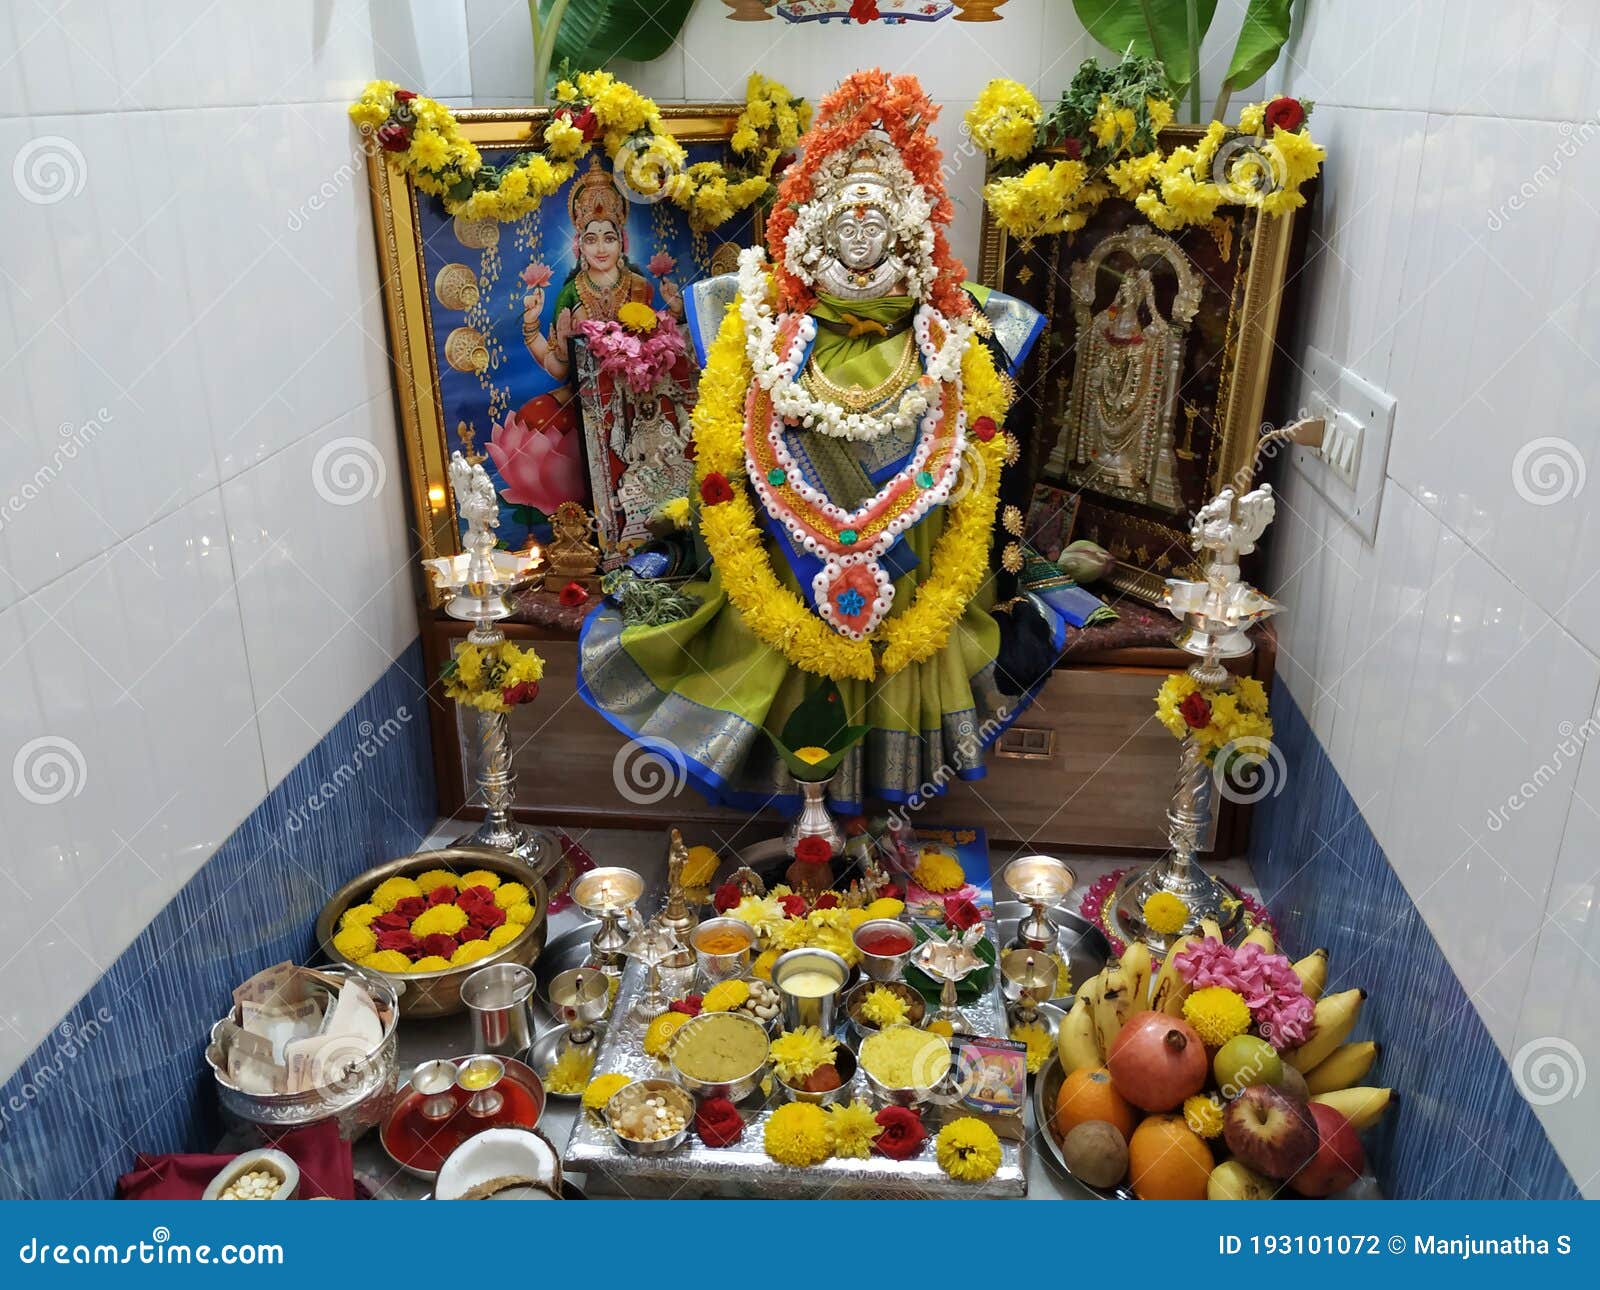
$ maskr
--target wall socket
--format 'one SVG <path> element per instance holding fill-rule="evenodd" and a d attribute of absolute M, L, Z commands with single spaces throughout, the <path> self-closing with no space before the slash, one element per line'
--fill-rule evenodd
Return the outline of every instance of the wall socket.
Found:
<path fill-rule="evenodd" d="M 1293 447 L 1291 456 L 1295 466 L 1332 507 L 1371 543 L 1375 536 L 1396 409 L 1396 399 L 1313 347 L 1308 347 L 1305 371 L 1306 404 L 1302 415 L 1321 416 L 1326 424 L 1321 448 Z"/>

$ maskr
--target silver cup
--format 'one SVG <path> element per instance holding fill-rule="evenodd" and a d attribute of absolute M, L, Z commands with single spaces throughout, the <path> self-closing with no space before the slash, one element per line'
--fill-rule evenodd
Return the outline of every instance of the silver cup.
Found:
<path fill-rule="evenodd" d="M 780 996 L 784 1028 L 791 1031 L 806 1026 L 815 1026 L 828 1035 L 833 1029 L 839 996 L 849 975 L 849 966 L 841 957 L 829 951 L 815 948 L 803 948 L 785 952 L 774 962 L 771 979 Z M 824 973 L 835 981 L 833 989 L 822 993 L 796 993 L 787 988 L 785 983 L 802 973 L 809 975 L 814 972 Z"/>
<path fill-rule="evenodd" d="M 689 936 L 689 943 L 694 949 L 699 969 L 706 979 L 713 983 L 747 974 L 750 966 L 754 934 L 746 924 L 738 920 L 727 918 L 716 918 L 700 924 Z M 702 949 L 700 941 L 719 932 L 730 932 L 745 937 L 743 949 L 726 953 L 714 953 Z"/>
<path fill-rule="evenodd" d="M 461 997 L 471 1016 L 474 1052 L 493 1056 L 516 1057 L 532 1045 L 535 1035 L 531 1001 L 536 985 L 536 975 L 529 967 L 512 963 L 500 963 L 482 969 L 466 978 L 461 987 Z"/>

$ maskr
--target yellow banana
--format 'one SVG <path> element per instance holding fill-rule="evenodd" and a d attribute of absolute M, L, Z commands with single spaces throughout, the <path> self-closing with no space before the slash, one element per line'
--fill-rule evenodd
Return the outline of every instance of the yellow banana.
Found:
<path fill-rule="evenodd" d="M 1305 1075 L 1308 1090 L 1314 1095 L 1357 1086 L 1366 1076 L 1379 1054 L 1379 1045 L 1371 1040 L 1357 1043 L 1345 1043 Z"/>
<path fill-rule="evenodd" d="M 1078 992 L 1077 999 L 1086 1006 L 1097 1052 L 1097 1065 L 1104 1064 L 1106 1052 L 1101 1043 L 1100 1033 L 1096 1024 L 1097 1011 L 1105 985 L 1105 969 L 1101 973 L 1090 979 Z"/>
<path fill-rule="evenodd" d="M 1174 1016 L 1181 1015 L 1183 1002 L 1191 989 L 1178 972 L 1175 965 L 1177 955 L 1192 944 L 1196 938 L 1191 936 L 1183 936 L 1172 942 L 1153 985 L 1148 1005 L 1150 1009 Z"/>
<path fill-rule="evenodd" d="M 1203 937 L 1220 941 L 1224 940 L 1220 926 L 1213 918 L 1202 918 L 1199 923 Z"/>
<path fill-rule="evenodd" d="M 1328 951 L 1324 948 L 1319 948 L 1292 965 L 1308 998 L 1314 1002 L 1320 999 L 1326 987 L 1328 976 L 1329 960 Z"/>
<path fill-rule="evenodd" d="M 1077 1069 L 1099 1067 L 1101 1060 L 1091 1011 L 1087 1002 L 1080 996 L 1060 1024 L 1058 1035 L 1058 1053 L 1063 1070 L 1068 1074 Z"/>
<path fill-rule="evenodd" d="M 1121 957 L 1120 964 L 1127 979 L 1132 1012 L 1144 1010 L 1148 1005 L 1153 960 L 1149 948 L 1140 942 L 1129 946 Z"/>
<path fill-rule="evenodd" d="M 1241 941 L 1241 946 L 1247 944 L 1255 944 L 1260 946 L 1264 952 L 1271 954 L 1276 951 L 1276 943 L 1272 931 L 1264 924 L 1259 924 Z"/>
<path fill-rule="evenodd" d="M 1104 969 L 1102 976 L 1103 985 L 1098 998 L 1092 1008 L 1101 1051 L 1108 1054 L 1123 1024 L 1133 1011 L 1130 985 L 1125 972 L 1119 965 Z"/>
<path fill-rule="evenodd" d="M 1345 1116 L 1356 1130 L 1364 1130 L 1377 1122 L 1388 1108 L 1398 1102 L 1399 1098 L 1392 1088 L 1362 1086 L 1337 1090 L 1314 1095 L 1311 1101 L 1331 1106 Z"/>
<path fill-rule="evenodd" d="M 1304 1074 L 1326 1059 L 1346 1039 L 1358 1020 L 1367 993 L 1361 989 L 1352 989 L 1323 997 L 1316 1004 L 1311 1035 L 1301 1046 L 1283 1054 L 1284 1060 Z"/>

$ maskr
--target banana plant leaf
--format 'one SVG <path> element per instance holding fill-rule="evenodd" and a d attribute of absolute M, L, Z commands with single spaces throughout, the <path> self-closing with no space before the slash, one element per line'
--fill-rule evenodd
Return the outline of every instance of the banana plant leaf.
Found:
<path fill-rule="evenodd" d="M 1239 89 L 1252 84 L 1263 76 L 1276 61 L 1290 33 L 1293 0 L 1249 0 L 1238 40 L 1225 79 L 1225 85 L 1231 89 Z"/>
<path fill-rule="evenodd" d="M 780 734 L 767 733 L 792 775 L 801 781 L 821 781 L 832 775 L 850 749 L 864 738 L 870 727 L 851 723 L 836 683 L 824 679 L 807 694 L 791 713 Z"/>
<path fill-rule="evenodd" d="M 618 58 L 641 62 L 659 57 L 673 44 L 689 13 L 694 0 L 569 0 L 556 38 L 554 63 L 582 70 L 595 70 Z"/>
<path fill-rule="evenodd" d="M 1089 34 L 1117 55 L 1130 52 L 1140 56 L 1157 58 L 1164 64 L 1174 97 L 1180 97 L 1197 73 L 1189 52 L 1188 0 L 1073 0 L 1075 11 Z M 1197 0 L 1198 33 L 1202 41 L 1215 15 L 1217 0 Z"/>

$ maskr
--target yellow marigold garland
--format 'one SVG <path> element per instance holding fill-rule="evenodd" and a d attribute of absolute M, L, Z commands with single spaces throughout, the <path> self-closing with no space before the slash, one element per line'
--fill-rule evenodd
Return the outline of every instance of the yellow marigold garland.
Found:
<path fill-rule="evenodd" d="M 422 191 L 441 199 L 449 215 L 510 221 L 532 212 L 572 177 L 578 163 L 598 140 L 614 164 L 626 150 L 627 181 L 647 196 L 660 191 L 687 213 L 695 229 L 709 231 L 767 196 L 773 168 L 809 124 L 810 106 L 779 83 L 754 73 L 748 80 L 746 106 L 737 121 L 729 147 L 741 163 L 730 169 L 715 160 L 686 166 L 686 153 L 664 124 L 656 104 L 607 72 L 582 72 L 556 86 L 557 107 L 544 128 L 541 151 L 522 151 L 507 165 L 486 170 L 479 150 L 462 132 L 448 107 L 387 80 L 370 81 L 347 112 L 364 136 L 388 154 Z"/>
<path fill-rule="evenodd" d="M 938 654 L 988 572 L 988 552 L 1010 437 L 997 433 L 986 444 L 969 434 L 965 469 L 977 475 L 963 497 L 946 508 L 944 528 L 932 552 L 931 571 L 905 612 L 888 619 L 867 640 L 853 641 L 835 632 L 780 582 L 768 556 L 749 491 L 736 485 L 746 472 L 743 445 L 744 400 L 752 378 L 737 301 L 729 308 L 708 357 L 693 418 L 697 456 L 697 485 L 716 472 L 734 485 L 732 498 L 700 509 L 701 532 L 721 578 L 722 588 L 757 637 L 803 671 L 837 680 L 885 677 Z M 975 337 L 962 360 L 963 396 L 968 425 L 985 415 L 1000 423 L 1009 399 L 986 347 Z M 881 660 L 874 658 L 874 639 L 884 645 Z"/>

